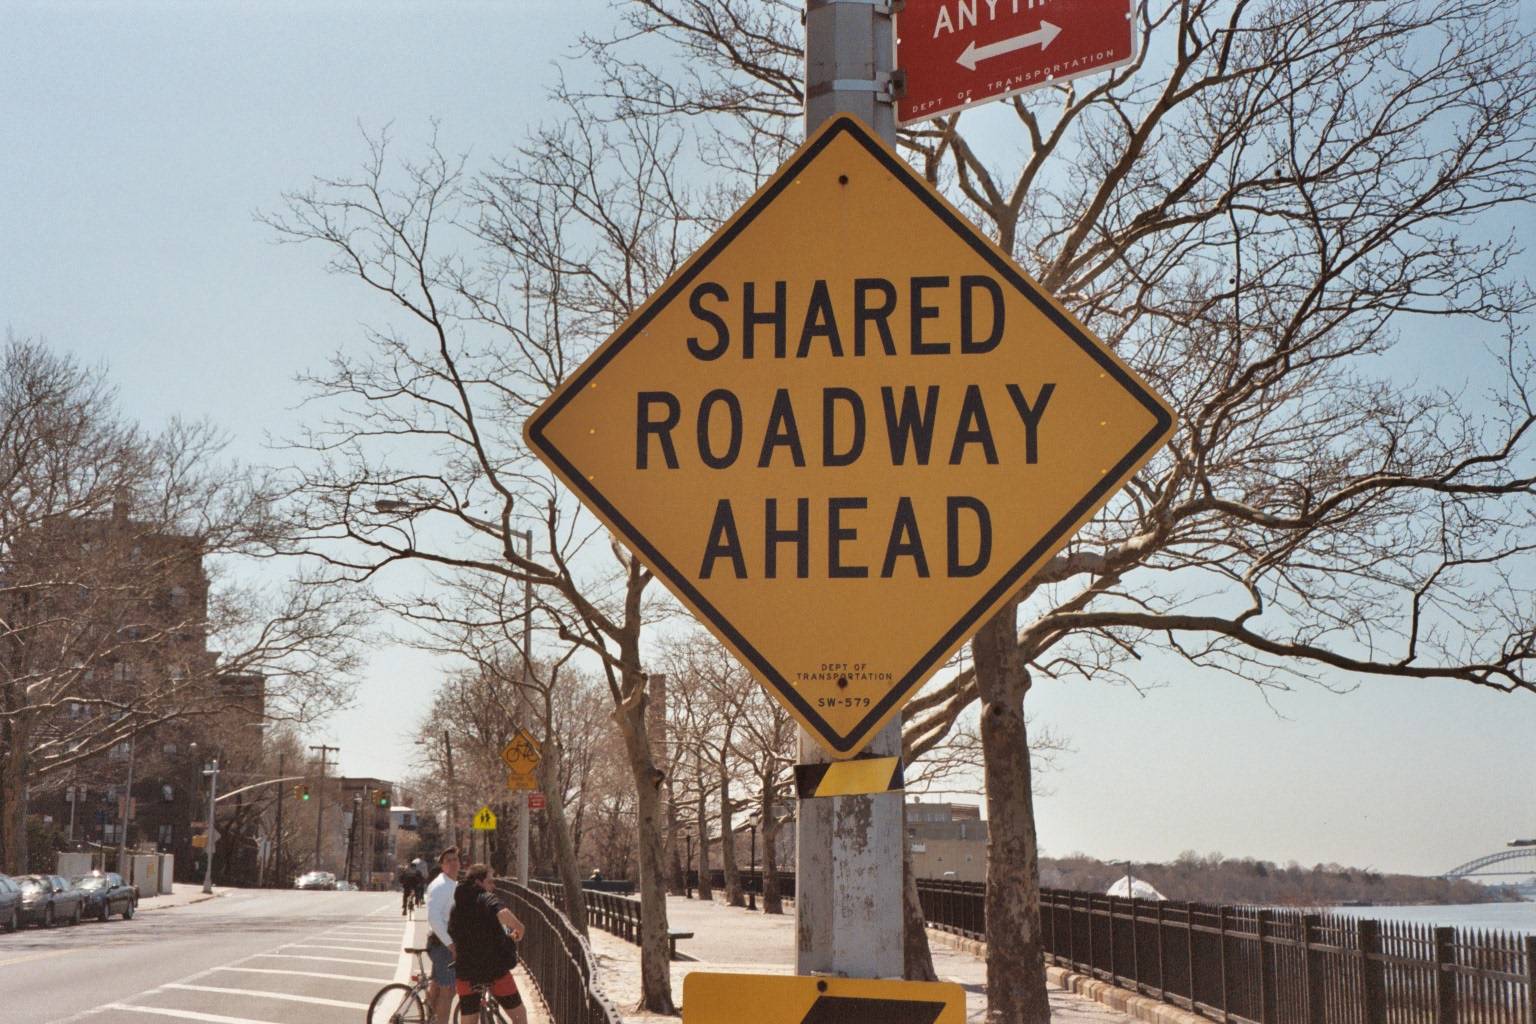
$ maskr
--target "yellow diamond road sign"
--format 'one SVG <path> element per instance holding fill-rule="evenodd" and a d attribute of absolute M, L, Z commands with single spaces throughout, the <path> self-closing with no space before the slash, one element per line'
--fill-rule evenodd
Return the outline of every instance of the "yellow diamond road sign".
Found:
<path fill-rule="evenodd" d="M 477 811 L 472 820 L 472 830 L 494 830 L 497 826 L 497 818 L 487 804 Z"/>
<path fill-rule="evenodd" d="M 965 1024 L 965 991 L 956 983 L 943 983 L 693 972 L 684 978 L 683 1024 L 738 1024 L 745 1021 L 769 1024 Z"/>
<path fill-rule="evenodd" d="M 532 448 L 757 676 L 800 722 L 840 756 L 856 753 L 936 669 L 1104 504 L 1172 435 L 1174 414 L 1134 373 L 855 119 L 832 119 L 529 419 L 525 432 Z"/>
<path fill-rule="evenodd" d="M 501 750 L 501 757 L 505 765 L 515 774 L 531 774 L 537 767 L 540 757 L 540 745 L 527 730 L 523 729 Z"/>

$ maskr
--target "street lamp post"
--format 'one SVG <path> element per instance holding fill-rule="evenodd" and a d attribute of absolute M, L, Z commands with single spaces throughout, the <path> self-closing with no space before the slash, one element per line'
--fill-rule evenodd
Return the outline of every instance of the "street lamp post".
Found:
<path fill-rule="evenodd" d="M 751 866 L 749 876 L 748 909 L 754 911 L 758 909 L 755 897 L 759 883 L 757 879 L 756 834 L 759 818 L 755 815 L 748 820 L 750 835 L 749 843 Z"/>
<path fill-rule="evenodd" d="M 207 895 L 213 892 L 212 876 L 217 837 L 215 818 L 215 804 L 219 770 L 219 761 L 215 758 L 204 770 L 203 774 L 209 778 L 209 797 L 205 851 L 206 855 L 205 872 L 202 891 Z"/>
<path fill-rule="evenodd" d="M 517 868 L 519 884 L 525 887 L 529 885 L 530 815 L 528 793 L 518 793 L 518 849 Z M 524 582 L 522 625 L 522 675 L 525 685 L 529 678 L 529 662 L 531 655 L 531 613 L 532 591 L 531 580 L 525 577 Z M 524 541 L 526 559 L 531 562 L 533 554 L 533 539 L 531 531 L 509 529 L 509 533 Z"/>
<path fill-rule="evenodd" d="M 693 899 L 693 887 L 689 872 L 694 871 L 693 856 L 693 833 L 684 831 L 684 836 L 687 846 L 687 859 L 684 873 L 685 891 L 685 898 Z"/>

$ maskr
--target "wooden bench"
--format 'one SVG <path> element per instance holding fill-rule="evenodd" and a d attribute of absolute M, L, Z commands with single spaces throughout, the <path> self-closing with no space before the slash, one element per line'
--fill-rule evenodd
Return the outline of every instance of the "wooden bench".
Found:
<path fill-rule="evenodd" d="M 669 930 L 667 934 L 669 949 L 669 960 L 677 960 L 676 945 L 678 941 L 693 938 L 695 934 L 691 931 Z"/>

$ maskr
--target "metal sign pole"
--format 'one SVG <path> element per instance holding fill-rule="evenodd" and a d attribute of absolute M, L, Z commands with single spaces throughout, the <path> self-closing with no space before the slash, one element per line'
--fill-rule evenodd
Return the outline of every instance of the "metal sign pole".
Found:
<path fill-rule="evenodd" d="M 901 792 L 801 800 L 797 828 L 797 974 L 821 973 L 858 978 L 900 978 L 903 973 L 902 857 L 903 825 Z M 855 115 L 893 148 L 897 138 L 892 101 L 893 31 L 890 0 L 806 0 L 806 135 L 840 112 Z M 867 747 L 875 755 L 901 755 L 899 715 Z M 803 729 L 799 733 L 799 758 L 802 764 L 831 760 L 819 741 Z"/>
<path fill-rule="evenodd" d="M 519 792 L 519 807 L 518 828 L 519 840 L 517 866 L 519 884 L 526 887 L 529 883 L 529 860 L 530 844 L 529 833 L 530 825 L 529 792 Z"/>

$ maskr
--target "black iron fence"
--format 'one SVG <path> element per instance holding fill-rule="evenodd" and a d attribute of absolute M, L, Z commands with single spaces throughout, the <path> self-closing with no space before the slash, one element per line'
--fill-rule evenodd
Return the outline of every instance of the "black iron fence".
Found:
<path fill-rule="evenodd" d="M 1536 937 L 1292 911 L 1136 900 L 1061 890 L 1041 890 L 1042 939 L 1049 961 L 1230 1024 L 1536 1024 Z M 972 883 L 919 881 L 919 895 L 931 926 L 980 939 L 985 939 L 984 886 Z"/>
<path fill-rule="evenodd" d="M 554 904 L 541 893 L 506 880 L 497 882 L 497 889 L 527 930 L 520 952 L 524 964 L 556 1024 L 623 1024 L 617 1010 L 593 987 L 593 960 L 586 942 Z"/>
<path fill-rule="evenodd" d="M 596 927 L 636 944 L 640 943 L 640 903 L 638 899 L 622 895 L 593 890 L 583 885 L 589 927 Z M 567 912 L 565 889 L 562 885 L 531 880 L 530 887 L 563 913 Z"/>

